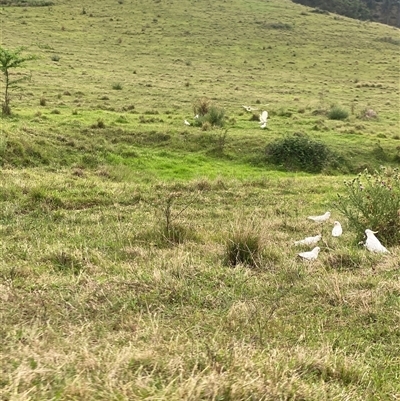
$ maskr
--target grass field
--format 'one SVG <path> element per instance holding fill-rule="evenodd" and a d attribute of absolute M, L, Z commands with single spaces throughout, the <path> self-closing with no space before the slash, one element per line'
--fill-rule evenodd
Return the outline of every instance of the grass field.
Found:
<path fill-rule="evenodd" d="M 213 2 L 207 0 L 99 1 L 92 3 L 56 1 L 51 6 L 6 6 L 0 9 L 2 47 L 25 46 L 25 52 L 40 57 L 14 73 L 32 77 L 11 93 L 12 116 L 1 118 L 0 153 L 0 400 L 400 400 L 400 379 L 400 246 L 391 246 L 389 255 L 374 255 L 358 244 L 359 235 L 336 209 L 337 194 L 345 194 L 344 182 L 366 168 L 397 167 L 400 159 L 399 100 L 399 30 L 388 26 L 317 13 L 286 0 Z M 265 148 L 270 142 L 293 134 L 310 137 L 328 146 L 335 159 L 318 174 L 286 170 L 265 161 Z M 193 103 L 205 96 L 226 112 L 226 128 L 205 130 L 182 123 L 186 119 L 194 123 Z M 309 247 L 295 247 L 293 241 L 322 232 L 321 253 L 315 262 L 303 262 L 296 255 Z M 240 237 L 259 246 L 247 263 L 229 263 L 229 249 Z M 268 128 L 263 131 L 241 105 L 250 105 L 269 112 Z M 331 220 L 323 225 L 313 224 L 306 216 L 331 211 Z M 349 112 L 345 120 L 333 120 L 327 116 L 334 105 Z M 337 239 L 330 235 L 334 220 L 340 220 L 345 233 Z M 378 118 L 365 118 L 366 109 L 374 109 Z"/>

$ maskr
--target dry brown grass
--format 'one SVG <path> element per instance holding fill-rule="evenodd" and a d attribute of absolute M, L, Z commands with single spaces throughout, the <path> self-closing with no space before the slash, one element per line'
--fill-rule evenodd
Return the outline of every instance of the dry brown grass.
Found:
<path fill-rule="evenodd" d="M 399 249 L 391 248 L 392 254 L 381 257 L 351 245 L 352 234 L 347 228 L 342 238 L 329 239 L 330 227 L 319 227 L 325 240 L 319 259 L 309 264 L 295 258 L 299 248 L 293 246 L 293 240 L 317 229 L 306 217 L 325 197 L 305 178 L 260 181 L 208 180 L 193 204 L 193 190 L 199 189 L 199 181 L 181 183 L 178 210 L 185 209 L 179 216 L 181 225 L 190 223 L 197 237 L 169 247 L 159 242 L 160 210 L 169 195 L 178 189 L 176 183 L 144 185 L 128 182 L 119 183 L 89 172 L 78 179 L 65 179 L 65 174 L 36 171 L 2 170 L 2 194 L 15 194 L 3 202 L 1 229 L 8 237 L 2 244 L 0 300 L 8 307 L 1 310 L 2 326 L 1 365 L 2 369 L 1 394 L 3 399 L 45 399 L 57 396 L 61 399 L 120 399 L 211 400 L 222 399 L 239 400 L 251 397 L 262 400 L 289 399 L 372 399 L 376 393 L 383 398 L 397 390 L 395 333 L 392 329 L 400 317 L 395 312 L 399 289 L 397 277 Z M 224 244 L 235 220 L 237 231 L 250 225 L 261 237 L 260 261 L 255 269 L 240 264 L 233 268 L 224 265 Z M 332 264 L 332 256 L 350 255 L 365 263 L 354 269 L 341 269 Z M 282 203 L 276 195 L 289 189 L 293 192 Z M 37 200 L 34 206 L 26 202 L 34 188 Z M 60 198 L 59 207 L 49 205 L 48 198 Z M 325 177 L 331 187 L 341 179 Z M 304 203 L 297 203 L 297 193 L 301 189 Z M 140 201 L 131 194 L 141 192 Z M 379 339 L 379 348 L 372 346 Z M 113 198 L 111 205 L 104 201 Z"/>

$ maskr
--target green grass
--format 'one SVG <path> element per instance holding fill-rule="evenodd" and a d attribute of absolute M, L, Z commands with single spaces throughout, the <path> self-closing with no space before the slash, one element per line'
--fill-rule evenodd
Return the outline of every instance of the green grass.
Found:
<path fill-rule="evenodd" d="M 183 129 L 183 119 L 191 117 L 193 102 L 204 96 L 208 97 L 230 117 L 229 134 L 233 137 L 250 137 L 255 144 L 245 152 L 257 158 L 263 149 L 254 146 L 299 131 L 317 136 L 346 160 L 346 172 L 358 172 L 367 163 L 375 168 L 382 162 L 371 153 L 371 148 L 378 139 L 387 155 L 387 163 L 393 163 L 397 142 L 394 138 L 398 120 L 398 58 L 396 49 L 391 42 L 370 40 L 395 36 L 397 32 L 386 26 L 346 19 L 335 20 L 333 16 L 302 14 L 304 7 L 287 2 L 289 6 L 275 2 L 265 3 L 258 1 L 247 3 L 237 0 L 227 8 L 227 4 L 220 4 L 211 17 L 205 3 L 200 2 L 194 11 L 189 2 L 171 6 L 155 2 L 150 8 L 142 2 L 130 17 L 130 4 L 103 1 L 82 13 L 82 8 L 63 1 L 53 7 L 6 7 L 1 11 L 4 22 L 2 41 L 5 47 L 25 46 L 27 51 L 41 56 L 40 61 L 26 67 L 32 74 L 32 80 L 21 95 L 17 91 L 11 102 L 19 124 L 21 120 L 41 138 L 61 129 L 69 138 L 76 134 L 76 124 L 89 127 L 97 121 L 100 112 L 106 125 L 118 126 L 126 132 L 137 129 L 142 115 L 145 129 L 176 132 Z M 242 103 L 268 109 L 271 118 L 267 137 L 240 107 Z M 331 121 L 326 116 L 333 103 L 353 111 L 347 121 Z M 366 121 L 358 117 L 367 108 L 373 108 L 379 115 L 378 121 Z M 15 125 L 3 120 L 3 133 L 11 135 Z M 357 58 L 350 57 L 347 48 L 357 48 Z M 46 97 L 46 107 L 35 107 L 42 97 Z M 261 23 L 263 14 L 270 16 L 268 24 Z M 271 26 L 288 26 L 293 29 L 270 29 Z M 55 52 L 60 59 L 58 63 L 50 61 Z M 230 22 L 222 20 L 229 9 Z M 372 62 L 377 51 L 380 55 L 379 61 Z M 117 84 L 124 90 L 118 91 L 111 89 Z M 177 29 L 185 34 L 178 37 L 174 33 Z M 153 109 L 158 115 L 146 114 Z M 50 114 L 56 108 L 61 114 Z"/>
<path fill-rule="evenodd" d="M 288 1 L 235 0 L 210 6 L 207 1 L 98 1 L 89 5 L 62 0 L 48 7 L 2 7 L 2 47 L 26 46 L 26 52 L 41 56 L 25 69 L 33 78 L 11 94 L 12 117 L 1 119 L 0 156 L 0 391 L 1 400 L 285 400 L 391 400 L 400 394 L 398 376 L 399 354 L 399 245 L 390 247 L 390 255 L 372 255 L 356 243 L 359 235 L 333 206 L 338 194 L 345 190 L 343 181 L 367 167 L 398 164 L 399 87 L 398 30 L 383 25 L 305 12 L 305 8 Z M 265 161 L 265 148 L 269 143 L 294 134 L 304 134 L 328 146 L 335 161 L 318 175 L 280 170 Z M 225 128 L 202 131 L 201 127 L 183 125 L 184 118 L 194 123 L 193 105 L 204 96 L 225 112 Z M 296 254 L 308 248 L 295 247 L 293 241 L 322 232 L 320 256 L 312 263 L 301 262 Z M 254 247 L 256 258 L 227 263 L 231 241 Z M 264 130 L 242 109 L 242 104 L 269 110 L 268 128 Z M 323 226 L 314 225 L 306 216 L 332 211 L 332 221 Z M 345 121 L 327 118 L 333 104 L 350 112 Z M 345 234 L 337 239 L 330 236 L 333 220 L 341 220 Z M 366 109 L 374 109 L 378 118 L 365 118 Z"/>
<path fill-rule="evenodd" d="M 206 179 L 183 182 L 154 181 L 150 184 L 114 180 L 102 171 L 80 175 L 75 171 L 2 170 L 2 238 L 1 295 L 8 308 L 2 310 L 2 370 L 7 373 L 2 382 L 2 394 L 22 393 L 31 389 L 33 400 L 56 396 L 62 399 L 147 398 L 152 394 L 165 399 L 191 398 L 192 390 L 211 400 L 210 388 L 219 396 L 229 390 L 233 400 L 252 395 L 259 398 L 290 397 L 320 398 L 327 390 L 337 398 L 344 392 L 355 399 L 385 397 L 397 391 L 397 332 L 392 330 L 397 318 L 391 311 L 398 307 L 398 249 L 389 257 L 377 257 L 351 245 L 354 234 L 346 227 L 344 237 L 336 240 L 326 235 L 320 258 L 311 265 L 297 259 L 293 240 L 319 229 L 304 218 L 313 211 L 328 208 L 331 200 L 323 186 L 314 184 L 308 177 L 265 178 L 257 181 L 215 180 Z M 263 251 L 255 269 L 240 265 L 231 268 L 225 264 L 225 245 L 239 212 L 241 225 L 257 222 Z M 171 209 L 171 221 L 196 234 L 178 246 L 160 240 L 159 233 L 164 223 L 167 200 L 172 193 L 176 197 Z M 324 182 L 333 192 L 341 190 L 337 178 L 325 177 Z"/>

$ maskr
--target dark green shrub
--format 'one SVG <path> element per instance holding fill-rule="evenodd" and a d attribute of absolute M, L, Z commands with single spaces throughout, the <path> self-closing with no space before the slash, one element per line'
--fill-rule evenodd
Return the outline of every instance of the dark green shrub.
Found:
<path fill-rule="evenodd" d="M 349 113 L 344 109 L 339 106 L 333 106 L 330 110 L 327 115 L 329 119 L 336 120 L 345 120 L 349 115 Z"/>
<path fill-rule="evenodd" d="M 225 122 L 225 113 L 224 109 L 220 108 L 213 104 L 212 104 L 211 100 L 205 97 L 202 97 L 195 101 L 193 105 L 193 111 L 196 116 L 195 120 L 194 125 L 199 127 L 203 127 L 203 130 L 208 130 L 208 127 L 215 127 L 213 126 L 223 127 Z"/>
<path fill-rule="evenodd" d="M 328 165 L 331 153 L 327 146 L 304 135 L 292 135 L 275 141 L 266 146 L 266 155 L 267 161 L 277 165 L 283 166 L 286 170 L 299 170 L 309 172 L 320 172 L 324 167 Z"/>
<path fill-rule="evenodd" d="M 335 203 L 336 209 L 346 216 L 349 221 L 349 226 L 358 233 L 358 240 L 363 239 L 366 228 L 379 232 L 379 237 L 385 245 L 398 245 L 400 242 L 400 173 L 398 169 L 394 169 L 382 167 L 378 170 L 370 174 L 367 169 L 352 180 L 345 182 L 345 195 L 338 195 L 338 199 Z"/>
<path fill-rule="evenodd" d="M 203 118 L 203 122 L 205 121 L 209 122 L 212 126 L 216 126 L 223 127 L 224 125 L 225 115 L 225 111 L 215 106 L 211 106 L 208 112 Z"/>
<path fill-rule="evenodd" d="M 225 111 L 222 109 L 212 105 L 207 108 L 207 112 L 203 115 L 198 112 L 198 118 L 196 118 L 193 124 L 196 126 L 202 127 L 203 130 L 208 130 L 213 127 L 223 127 L 225 123 Z"/>

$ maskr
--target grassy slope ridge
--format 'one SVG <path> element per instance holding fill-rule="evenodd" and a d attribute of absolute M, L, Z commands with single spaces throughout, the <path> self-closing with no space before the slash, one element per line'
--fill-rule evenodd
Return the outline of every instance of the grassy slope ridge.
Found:
<path fill-rule="evenodd" d="M 32 81 L 21 94 L 13 97 L 14 111 L 20 117 L 15 121 L 2 121 L 3 129 L 10 152 L 2 151 L 3 163 L 16 164 L 22 160 L 26 164 L 58 163 L 66 166 L 81 161 L 83 151 L 102 162 L 104 154 L 120 154 L 126 146 L 126 136 L 120 133 L 153 132 L 168 133 L 171 137 L 160 145 L 184 155 L 185 150 L 177 147 L 175 138 L 186 131 L 182 123 L 184 118 L 192 118 L 192 102 L 202 96 L 207 96 L 224 108 L 230 118 L 227 151 L 234 159 L 243 164 L 260 159 L 266 143 L 285 134 L 303 132 L 325 142 L 339 157 L 343 165 L 342 172 L 356 171 L 368 166 L 375 167 L 383 162 L 391 163 L 398 152 L 398 45 L 382 41 L 389 37 L 398 37 L 398 30 L 378 24 L 365 23 L 334 16 L 323 16 L 305 12 L 307 8 L 287 2 L 241 2 L 219 3 L 210 8 L 207 1 L 174 3 L 165 1 L 128 3 L 97 2 L 95 6 L 59 2 L 55 7 L 7 8 L 2 9 L 3 44 L 10 47 L 24 45 L 31 52 L 42 56 L 40 61 L 27 67 L 32 71 Z M 263 133 L 241 108 L 242 103 L 256 105 L 267 108 L 271 116 L 269 131 Z M 347 121 L 331 121 L 321 114 L 335 104 L 345 108 L 351 115 Z M 378 120 L 368 121 L 358 118 L 367 107 L 378 112 Z M 100 118 L 109 130 L 106 136 L 90 129 Z M 116 83 L 122 84 L 122 90 L 112 90 Z M 46 106 L 38 106 L 41 98 L 45 98 Z M 88 136 L 101 137 L 98 141 L 88 140 Z M 59 62 L 51 61 L 56 56 Z"/>
<path fill-rule="evenodd" d="M 74 1 L 56 1 L 53 7 L 1 8 L 2 45 L 10 48 L 22 45 L 42 58 L 28 66 L 33 79 L 12 97 L 13 117 L 1 120 L 0 154 L 3 165 L 0 175 L 0 394 L 1 400 L 345 400 L 396 400 L 399 396 L 399 365 L 400 247 L 390 247 L 391 255 L 372 255 L 355 243 L 356 235 L 332 206 L 338 192 L 343 192 L 343 177 L 279 172 L 260 164 L 260 154 L 269 141 L 294 132 L 304 132 L 329 145 L 346 163 L 343 171 L 394 163 L 398 145 L 399 101 L 398 46 L 386 38 L 398 38 L 399 31 L 386 26 L 312 13 L 306 8 L 288 1 L 119 1 L 103 0 L 88 4 Z M 226 142 L 221 145 L 223 132 L 184 126 L 183 119 L 193 119 L 192 102 L 205 95 L 226 109 L 229 121 Z M 226 248 L 234 232 L 257 234 L 262 251 L 255 267 L 226 265 Z M 294 247 L 293 241 L 322 232 L 320 258 L 311 264 L 300 261 L 295 254 L 308 248 Z M 269 129 L 263 132 L 242 108 L 242 103 L 265 108 L 270 112 Z M 336 103 L 351 112 L 347 121 L 329 121 L 323 113 Z M 317 226 L 305 217 L 331 209 L 332 222 Z M 342 221 L 345 233 L 339 239 L 329 236 L 334 218 Z M 379 114 L 377 120 L 361 120 L 360 113 L 369 106 Z M 121 90 L 112 89 L 119 82 Z"/>

